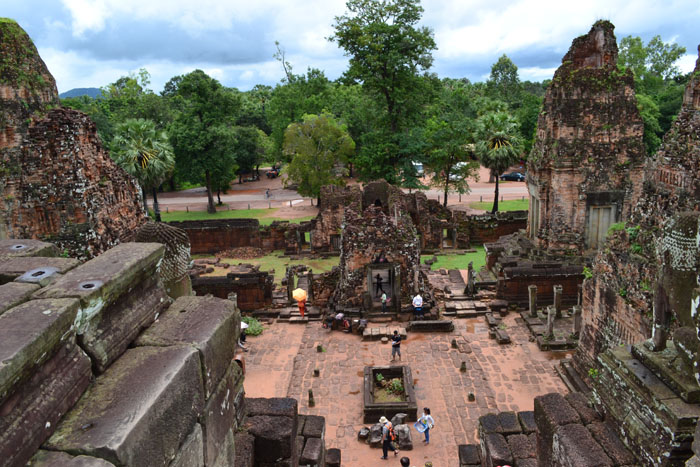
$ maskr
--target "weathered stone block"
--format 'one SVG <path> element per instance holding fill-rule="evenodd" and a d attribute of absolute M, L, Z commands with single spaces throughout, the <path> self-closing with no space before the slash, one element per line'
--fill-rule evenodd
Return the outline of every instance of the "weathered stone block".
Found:
<path fill-rule="evenodd" d="M 5 283 L 22 278 L 21 282 L 36 283 L 45 286 L 46 282 L 41 282 L 44 278 L 53 274 L 64 274 L 81 264 L 79 260 L 71 258 L 49 257 L 13 257 L 0 262 L 0 283 Z M 31 270 L 35 272 L 25 277 L 21 277 Z"/>
<path fill-rule="evenodd" d="M 212 465 L 224 448 L 228 435 L 235 427 L 236 420 L 235 416 L 234 397 L 241 390 L 243 381 L 241 368 L 231 360 L 228 370 L 213 394 L 206 403 L 204 410 L 199 418 L 204 434 L 204 457 L 206 465 Z"/>
<path fill-rule="evenodd" d="M 518 418 L 515 412 L 501 412 L 497 415 L 502 429 L 501 433 L 505 435 L 516 434 L 521 433 L 522 429 L 518 420 Z"/>
<path fill-rule="evenodd" d="M 303 436 L 306 438 L 316 438 L 325 439 L 325 417 L 312 415 L 307 415 L 303 431 Z"/>
<path fill-rule="evenodd" d="M 59 346 L 70 342 L 74 338 L 74 334 L 69 332 L 78 312 L 78 301 L 74 299 L 51 299 L 47 300 L 34 300 L 20 305 L 0 315 L 0 401 L 4 400 L 14 385 L 18 384 L 29 377 L 36 366 L 40 364 L 56 352 Z"/>
<path fill-rule="evenodd" d="M 332 448 L 327 450 L 326 455 L 326 467 L 341 467 L 341 450 L 336 448 Z"/>
<path fill-rule="evenodd" d="M 574 408 L 580 417 L 583 424 L 587 425 L 593 422 L 601 420 L 600 416 L 588 405 L 588 401 L 582 393 L 578 392 L 574 392 L 566 395 L 565 398 L 572 408 Z"/>
<path fill-rule="evenodd" d="M 227 370 L 234 355 L 240 329 L 240 314 L 236 312 L 233 301 L 210 297 L 185 296 L 179 298 L 158 318 L 156 322 L 139 336 L 136 341 L 136 346 L 163 346 L 183 344 L 192 345 L 200 351 L 205 392 L 205 397 L 209 397 Z"/>
<path fill-rule="evenodd" d="M 0 315 L 6 311 L 28 300 L 32 293 L 39 289 L 39 285 L 35 284 L 31 284 L 14 282 L 11 282 L 6 284 L 0 285 Z"/>
<path fill-rule="evenodd" d="M 296 447 L 296 451 L 300 459 L 303 452 L 305 443 L 305 439 L 302 435 L 298 435 L 297 434 L 295 443 Z"/>
<path fill-rule="evenodd" d="M 402 425 L 400 424 L 405 424 L 406 421 L 408 417 L 408 414 L 403 413 L 399 413 L 395 415 L 390 420 L 393 426 Z"/>
<path fill-rule="evenodd" d="M 234 438 L 234 442 L 236 449 L 235 467 L 254 467 L 255 463 L 254 450 L 255 452 L 254 446 L 255 440 L 253 436 L 245 432 L 238 432 Z"/>
<path fill-rule="evenodd" d="M 530 439 L 527 435 L 519 434 L 514 435 L 507 436 L 507 441 L 514 459 L 531 458 L 536 458 L 536 444 L 531 443 Z"/>
<path fill-rule="evenodd" d="M 611 459 L 615 465 L 632 465 L 638 462 L 631 452 L 625 446 L 615 433 L 609 426 L 602 422 L 597 421 L 589 424 L 587 428 L 593 437 Z"/>
<path fill-rule="evenodd" d="M 67 342 L 61 344 L 58 350 L 52 349 L 53 355 L 40 365 L 32 368 L 30 377 L 13 387 L 9 397 L 0 403 L 0 457 L 6 465 L 23 465 L 52 433 L 61 418 L 79 399 L 89 384 L 92 376 L 90 359 L 75 345 L 74 334 L 69 332 Z"/>
<path fill-rule="evenodd" d="M 574 423 L 581 423 L 580 418 L 576 411 L 571 407 L 561 394 L 555 393 L 552 393 L 536 397 L 534 403 L 534 414 L 537 427 L 537 457 L 543 465 L 553 465 L 552 450 L 553 437 L 558 427 Z"/>
<path fill-rule="evenodd" d="M 480 449 L 478 445 L 458 445 L 459 461 L 461 465 L 481 465 L 481 458 Z"/>
<path fill-rule="evenodd" d="M 38 450 L 27 464 L 27 466 L 36 467 L 113 467 L 115 465 L 103 459 L 81 455 L 76 457 L 64 452 L 42 450 Z M 197 467 L 197 464 L 188 464 L 193 467 Z"/>
<path fill-rule="evenodd" d="M 497 414 L 492 413 L 479 417 L 479 432 L 484 434 L 495 433 L 503 433 L 503 428 L 501 427 L 500 420 Z"/>
<path fill-rule="evenodd" d="M 394 426 L 394 430 L 397 438 L 398 446 L 400 450 L 412 450 L 413 448 L 411 433 L 409 426 L 405 424 L 402 424 Z"/>
<path fill-rule="evenodd" d="M 579 467 L 594 467 L 612 466 L 613 463 L 600 446 L 593 438 L 589 432 L 582 424 L 576 423 L 569 424 L 557 427 L 552 440 L 552 464 L 547 465 Z M 542 458 L 538 456 L 540 462 Z"/>
<path fill-rule="evenodd" d="M 116 246 L 103 254 L 79 266 L 34 295 L 38 298 L 80 298 L 80 309 L 76 321 L 80 344 L 93 360 L 98 371 L 102 372 L 117 358 L 121 355 L 143 329 L 151 324 L 168 304 L 169 299 L 157 275 L 157 267 L 162 258 L 164 249 L 162 245 L 149 243 L 129 243 Z"/>
<path fill-rule="evenodd" d="M 535 422 L 534 411 L 522 411 L 517 413 L 519 422 L 520 422 L 522 429 L 525 434 L 529 434 L 534 432 L 537 430 L 537 426 Z"/>
<path fill-rule="evenodd" d="M 322 466 L 323 454 L 324 446 L 323 441 L 319 438 L 307 438 L 303 451 L 299 460 L 300 465 L 315 467 Z"/>
<path fill-rule="evenodd" d="M 118 465 L 135 465 L 166 466 L 175 456 L 179 447 L 192 430 L 197 418 L 203 407 L 203 385 L 201 380 L 200 361 L 196 350 L 186 346 L 161 347 L 141 347 L 129 350 L 95 381 L 73 409 L 65 415 L 55 432 L 45 445 L 48 449 L 60 450 L 89 455 L 98 455 Z"/>
<path fill-rule="evenodd" d="M 205 458 L 205 465 L 215 467 L 229 467 L 235 464 L 235 448 L 233 430 L 230 429 L 219 446 L 219 450 L 215 459 L 211 462 L 207 463 Z M 205 444 L 205 457 L 207 454 Z"/>
<path fill-rule="evenodd" d="M 291 459 L 295 453 L 296 429 L 292 418 L 282 416 L 257 415 L 248 418 L 245 426 L 248 432 L 255 437 L 255 457 L 256 463 L 260 464 L 274 462 L 278 460 Z"/>
<path fill-rule="evenodd" d="M 499 466 L 506 464 L 513 464 L 513 457 L 507 442 L 503 435 L 496 433 L 485 434 L 484 443 L 486 455 L 486 461 L 488 465 Z"/>
<path fill-rule="evenodd" d="M 195 424 L 194 428 L 184 441 L 175 458 L 168 467 L 204 467 L 204 452 L 203 435 L 201 425 Z"/>
<path fill-rule="evenodd" d="M 370 427 L 369 442 L 370 446 L 376 448 L 381 446 L 382 440 L 381 442 L 382 436 L 382 426 L 378 423 Z"/>
<path fill-rule="evenodd" d="M 37 240 L 25 239 L 5 239 L 0 241 L 0 257 L 28 257 L 32 256 L 53 257 L 58 256 L 59 252 L 58 248 L 52 244 Z"/>
<path fill-rule="evenodd" d="M 297 418 L 298 403 L 295 399 L 289 398 L 246 398 L 246 407 L 248 416 L 251 417 L 260 415 L 279 416 L 284 416 L 292 418 Z"/>

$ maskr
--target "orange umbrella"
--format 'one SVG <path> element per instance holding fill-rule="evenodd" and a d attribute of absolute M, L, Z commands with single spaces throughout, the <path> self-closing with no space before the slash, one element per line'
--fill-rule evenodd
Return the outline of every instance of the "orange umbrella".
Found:
<path fill-rule="evenodd" d="M 298 301 L 302 301 L 307 299 L 307 293 L 304 289 L 298 288 L 292 292 L 292 296 L 294 299 Z"/>

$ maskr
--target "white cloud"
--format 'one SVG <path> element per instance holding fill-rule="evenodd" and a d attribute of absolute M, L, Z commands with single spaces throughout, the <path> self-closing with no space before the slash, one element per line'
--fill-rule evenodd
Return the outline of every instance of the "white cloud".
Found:
<path fill-rule="evenodd" d="M 677 65 L 682 73 L 688 73 L 694 70 L 698 56 L 694 55 L 687 54 L 682 56 L 677 63 Z"/>

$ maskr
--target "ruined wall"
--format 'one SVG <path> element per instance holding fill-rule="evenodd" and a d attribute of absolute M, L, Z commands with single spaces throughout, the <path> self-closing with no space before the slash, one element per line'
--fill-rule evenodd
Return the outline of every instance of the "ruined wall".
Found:
<path fill-rule="evenodd" d="M 495 214 L 487 213 L 479 215 L 467 215 L 462 211 L 455 211 L 453 214 L 455 221 L 455 227 L 458 233 L 457 242 L 457 248 L 468 248 L 470 244 L 475 245 L 482 245 L 489 242 L 494 242 L 503 236 L 512 234 L 527 228 L 528 211 L 519 211 L 499 212 Z"/>
<path fill-rule="evenodd" d="M 574 363 L 579 371 L 585 373 L 594 363 L 597 356 L 605 350 L 622 343 L 627 344 L 637 343 L 651 337 L 654 288 L 659 276 L 659 266 L 665 263 L 660 253 L 663 249 L 667 228 L 672 228 L 668 238 L 673 243 L 681 240 L 682 234 L 673 231 L 674 216 L 684 212 L 697 210 L 700 205 L 700 87 L 700 58 L 693 77 L 687 85 L 681 110 L 676 120 L 666 135 L 658 152 L 646 162 L 644 169 L 644 182 L 639 198 L 632 208 L 631 216 L 624 226 L 610 236 L 603 251 L 599 252 L 592 267 L 592 277 L 585 282 L 583 308 L 583 328 L 579 347 Z M 677 322 L 687 325 L 689 310 L 675 310 Z M 679 256 L 691 250 L 688 245 L 678 245 L 674 249 Z M 680 316 L 681 311 L 686 315 L 685 319 Z"/>
<path fill-rule="evenodd" d="M 74 110 L 54 108 L 59 103 L 55 83 L 29 37 L 16 23 L 4 19 L 0 24 L 0 51 L 2 74 L 0 85 L 0 128 L 0 220 L 0 238 L 30 238 L 50 240 L 74 256 L 85 258 L 92 257 L 131 237 L 145 219 L 138 188 L 133 179 L 112 161 L 97 137 L 95 126 L 85 114 Z"/>
<path fill-rule="evenodd" d="M 612 24 L 606 21 L 598 21 L 589 33 L 574 40 L 545 94 L 542 112 L 539 117 L 535 144 L 528 160 L 528 189 L 531 197 L 539 200 L 539 228 L 535 227 L 534 237 L 536 246 L 545 249 L 581 253 L 590 246 L 584 241 L 590 214 L 588 208 L 592 206 L 613 206 L 616 221 L 628 218 L 631 204 L 638 196 L 641 185 L 641 169 L 645 154 L 643 142 L 643 124 L 637 108 L 631 71 L 622 72 L 617 69 L 617 47 Z"/>
<path fill-rule="evenodd" d="M 239 247 L 261 247 L 260 225 L 258 219 L 223 219 L 219 220 L 212 220 L 171 222 L 167 223 L 186 232 L 190 242 L 192 254 L 211 254 Z"/>
<path fill-rule="evenodd" d="M 243 311 L 250 311 L 264 308 L 272 304 L 272 283 L 273 277 L 267 272 L 249 270 L 245 272 L 231 272 L 224 276 L 198 276 L 192 277 L 192 287 L 198 296 L 203 296 L 209 294 L 219 298 L 228 298 L 231 293 L 236 293 L 238 307 Z"/>

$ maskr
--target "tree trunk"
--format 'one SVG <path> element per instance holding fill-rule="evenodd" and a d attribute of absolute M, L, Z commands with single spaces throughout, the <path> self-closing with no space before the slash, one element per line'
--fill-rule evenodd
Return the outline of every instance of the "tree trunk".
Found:
<path fill-rule="evenodd" d="M 321 200 L 320 193 L 319 194 L 317 197 L 317 207 L 320 209 Z"/>
<path fill-rule="evenodd" d="M 220 196 L 221 194 L 221 190 L 219 189 L 217 189 L 217 198 L 218 202 L 217 205 L 221 206 L 223 204 Z"/>
<path fill-rule="evenodd" d="M 496 177 L 495 182 L 495 196 L 492 211 L 492 213 L 496 213 L 498 210 L 499 187 L 499 179 L 500 178 Z"/>
<path fill-rule="evenodd" d="M 487 183 L 493 183 L 495 180 L 496 182 L 498 178 L 496 175 L 494 170 L 492 169 L 490 169 L 489 176 L 489 182 Z"/>
<path fill-rule="evenodd" d="M 153 187 L 152 191 L 153 193 L 153 204 L 156 222 L 161 222 L 161 217 L 158 200 L 157 197 L 157 187 Z"/>
<path fill-rule="evenodd" d="M 207 212 L 210 214 L 216 213 L 216 209 L 214 204 L 213 195 L 211 187 L 211 182 L 210 171 L 206 169 L 205 173 L 206 181 L 206 185 L 208 201 Z"/>
<path fill-rule="evenodd" d="M 148 208 L 146 191 L 142 186 L 142 198 L 144 209 L 148 217 L 148 214 L 149 216 Z"/>
<path fill-rule="evenodd" d="M 447 207 L 448 195 L 449 188 L 448 190 L 449 184 L 449 176 L 448 176 L 445 184 L 444 195 L 443 207 Z"/>

